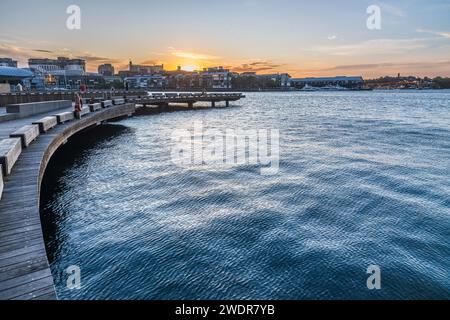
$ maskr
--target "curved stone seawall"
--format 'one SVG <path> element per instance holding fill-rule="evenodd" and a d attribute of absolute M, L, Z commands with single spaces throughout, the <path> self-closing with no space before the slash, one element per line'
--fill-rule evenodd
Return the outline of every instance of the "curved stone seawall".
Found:
<path fill-rule="evenodd" d="M 3 177 L 4 188 L 2 198 L 0 202 L 0 300 L 9 299 L 57 299 L 52 275 L 46 253 L 40 218 L 39 203 L 41 183 L 48 163 L 55 151 L 71 137 L 78 132 L 106 121 L 132 115 L 135 111 L 135 104 L 122 104 L 87 114 L 80 120 L 75 120 L 58 125 L 46 133 L 41 135 L 27 147 L 23 149 L 9 176 Z"/>

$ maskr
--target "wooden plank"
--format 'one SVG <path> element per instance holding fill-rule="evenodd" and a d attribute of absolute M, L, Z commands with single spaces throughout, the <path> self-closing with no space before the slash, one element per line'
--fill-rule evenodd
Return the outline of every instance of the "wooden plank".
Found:
<path fill-rule="evenodd" d="M 41 222 L 39 218 L 36 218 L 28 216 L 23 219 L 17 220 L 15 220 L 10 223 L 0 224 L 0 233 L 2 233 L 5 231 L 16 230 L 20 230 L 23 228 L 36 226 L 36 225 L 40 227 L 41 226 Z"/>
<path fill-rule="evenodd" d="M 40 289 L 46 288 L 53 285 L 53 276 L 49 276 L 44 278 L 39 279 L 25 283 L 10 289 L 0 291 L 0 299 L 3 300 L 12 299 L 16 298 L 25 294 L 32 293 Z"/>
<path fill-rule="evenodd" d="M 50 292 L 50 290 L 49 289 L 48 293 L 42 295 L 36 296 L 36 294 L 33 294 L 34 296 L 32 300 L 43 300 L 48 301 L 53 300 L 57 300 L 57 295 L 56 295 L 54 287 L 52 287 Z"/>
<path fill-rule="evenodd" d="M 41 256 L 46 256 L 46 253 L 44 249 L 39 249 L 35 251 L 27 252 L 26 254 L 20 255 L 19 255 L 5 259 L 0 259 L 0 268 L 11 266 L 17 264 L 28 261 L 29 260 L 37 258 Z M 0 288 L 1 290 L 1 285 Z"/>
<path fill-rule="evenodd" d="M 18 256 L 35 252 L 41 250 L 45 250 L 45 245 L 41 242 L 31 246 L 27 246 L 23 248 L 12 250 L 6 252 L 0 253 L 0 260 L 11 258 Z"/>
<path fill-rule="evenodd" d="M 33 291 L 33 292 L 18 296 L 12 299 L 13 300 L 55 300 L 56 298 L 54 287 L 55 286 L 49 286 L 44 288 Z"/>
<path fill-rule="evenodd" d="M 0 237 L 1 245 L 3 246 L 10 245 L 17 242 L 22 241 L 24 242 L 37 236 L 43 237 L 42 236 L 42 230 L 38 229 L 39 230 L 33 230 L 28 232 L 22 233 L 17 233 L 7 236 L 2 236 Z"/>
<path fill-rule="evenodd" d="M 0 288 L 2 282 L 10 279 L 29 274 L 36 271 L 45 270 L 49 269 L 49 265 L 46 257 L 42 256 L 41 257 L 31 260 L 21 264 L 17 264 L 12 266 L 3 268 L 0 274 Z"/>
<path fill-rule="evenodd" d="M 51 276 L 51 272 L 49 268 L 45 268 L 47 269 L 40 270 L 16 277 L 3 281 L 2 282 L 2 290 L 4 291 L 21 285 L 25 283 L 27 283 Z"/>
<path fill-rule="evenodd" d="M 45 264 L 48 269 L 49 265 L 46 255 L 42 255 L 20 262 L 6 266 L 0 268 L 0 291 L 1 289 L 1 281 L 16 277 L 27 273 L 42 269 L 42 265 Z"/>
<path fill-rule="evenodd" d="M 16 241 L 12 241 L 7 243 L 3 243 L 0 247 L 0 254 L 4 253 L 8 253 L 12 251 L 36 245 L 40 245 L 42 242 L 42 236 L 43 235 L 40 234 L 33 236 L 27 236 L 25 241 L 22 237 L 20 240 Z"/>
<path fill-rule="evenodd" d="M 27 232 L 35 230 L 41 230 L 41 226 L 39 225 L 33 225 L 29 226 L 25 226 L 17 228 L 6 230 L 1 232 L 2 237 L 5 236 Z"/>

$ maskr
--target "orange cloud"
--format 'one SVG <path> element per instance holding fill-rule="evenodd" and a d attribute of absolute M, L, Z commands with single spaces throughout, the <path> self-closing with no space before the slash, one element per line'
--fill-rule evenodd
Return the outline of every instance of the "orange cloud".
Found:
<path fill-rule="evenodd" d="M 232 71 L 241 73 L 244 72 L 259 72 L 274 71 L 279 70 L 285 65 L 283 64 L 274 63 L 270 61 L 254 61 L 256 62 L 245 63 L 235 67 L 231 67 Z"/>
<path fill-rule="evenodd" d="M 172 49 L 171 54 L 176 57 L 181 58 L 195 60 L 216 60 L 221 58 L 216 56 L 206 54 L 196 53 L 187 51 Z"/>

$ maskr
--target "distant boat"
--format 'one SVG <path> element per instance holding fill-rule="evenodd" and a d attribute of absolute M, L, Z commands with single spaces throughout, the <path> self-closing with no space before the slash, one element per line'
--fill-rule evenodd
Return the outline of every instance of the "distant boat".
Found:
<path fill-rule="evenodd" d="M 307 84 L 301 89 L 299 90 L 302 91 L 307 91 L 309 92 L 314 91 L 318 91 L 319 89 L 320 88 L 310 86 Z"/>
<path fill-rule="evenodd" d="M 327 86 L 323 87 L 320 87 L 319 90 L 322 91 L 346 91 L 349 89 L 344 87 L 343 87 L 339 85 L 334 86 L 330 85 Z"/>
<path fill-rule="evenodd" d="M 350 89 L 343 87 L 339 85 L 333 86 L 334 85 L 329 85 L 322 87 L 314 87 L 307 84 L 299 91 L 306 91 L 310 92 L 321 91 L 346 91 Z"/>

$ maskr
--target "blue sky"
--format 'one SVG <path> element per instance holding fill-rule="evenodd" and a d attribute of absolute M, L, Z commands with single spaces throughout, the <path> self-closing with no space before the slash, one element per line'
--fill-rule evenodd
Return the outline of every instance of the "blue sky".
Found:
<path fill-rule="evenodd" d="M 185 0 L 144 1 L 140 0 L 117 1 L 97 0 L 39 0 L 0 1 L 0 56 L 15 57 L 24 67 L 28 57 L 51 57 L 62 55 L 87 58 L 89 69 L 95 70 L 99 63 L 110 62 L 120 69 L 125 67 L 130 58 L 136 63 L 164 63 L 170 70 L 179 65 L 187 68 L 223 65 L 237 71 L 257 71 L 261 73 L 288 72 L 295 76 L 328 75 L 362 75 L 366 77 L 401 73 L 433 76 L 438 75 L 450 76 L 450 1 L 436 0 L 418 0 L 378 1 L 354 0 L 332 1 L 316 0 L 312 1 L 286 0 L 229 0 L 225 1 Z M 73 3 L 81 7 L 81 30 L 67 30 L 66 25 L 66 8 Z M 369 5 L 378 5 L 381 9 L 381 30 L 369 30 L 366 26 L 367 15 L 366 10 Z"/>

